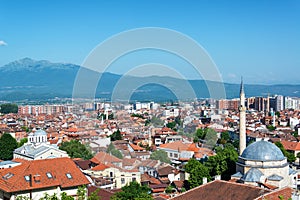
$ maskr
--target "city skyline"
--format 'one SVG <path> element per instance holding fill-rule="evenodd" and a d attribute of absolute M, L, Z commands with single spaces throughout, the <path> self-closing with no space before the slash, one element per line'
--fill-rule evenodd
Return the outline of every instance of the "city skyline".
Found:
<path fill-rule="evenodd" d="M 145 2 L 132 1 L 128 2 L 116 1 L 105 2 L 90 1 L 86 2 L 48 1 L 39 2 L 35 1 L 2 1 L 0 20 L 2 28 L 0 32 L 0 51 L 1 57 L 0 66 L 25 57 L 29 57 L 38 60 L 48 60 L 52 62 L 59 62 L 81 64 L 91 51 L 99 44 L 114 35 L 127 30 L 146 27 L 159 27 L 174 30 L 186 35 L 193 39 L 205 49 L 215 63 L 224 81 L 231 83 L 238 83 L 242 74 L 246 84 L 279 84 L 283 83 L 292 84 L 300 84 L 296 73 L 299 63 L 297 57 L 300 51 L 299 29 L 300 15 L 300 3 L 296 1 L 232 1 L 228 2 L 216 1 L 192 1 L 185 3 L 178 1 L 167 1 L 161 2 L 157 1 Z M 163 61 L 181 73 L 182 67 L 188 64 L 170 54 L 148 50 L 137 52 L 121 58 L 111 66 L 110 72 L 124 74 L 133 67 L 133 60 L 139 59 L 138 63 L 145 63 Z M 191 79 L 195 78 L 192 70 L 186 70 L 186 77 Z"/>

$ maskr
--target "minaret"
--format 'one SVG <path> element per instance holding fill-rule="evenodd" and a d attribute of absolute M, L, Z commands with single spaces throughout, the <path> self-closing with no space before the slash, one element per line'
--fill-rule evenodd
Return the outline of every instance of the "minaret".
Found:
<path fill-rule="evenodd" d="M 245 98 L 244 87 L 243 83 L 243 79 L 241 79 L 240 94 L 240 101 L 239 112 L 240 116 L 239 131 L 239 149 L 240 147 L 239 154 L 241 155 L 246 147 L 246 115 Z"/>

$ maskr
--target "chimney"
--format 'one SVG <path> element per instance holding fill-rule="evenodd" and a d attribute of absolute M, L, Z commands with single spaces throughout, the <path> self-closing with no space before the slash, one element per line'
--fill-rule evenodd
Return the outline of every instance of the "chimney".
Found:
<path fill-rule="evenodd" d="M 203 177 L 203 184 L 202 182 L 203 186 L 205 184 L 207 184 L 207 177 Z"/>
<path fill-rule="evenodd" d="M 221 175 L 217 175 L 213 178 L 216 180 L 221 180 Z"/>

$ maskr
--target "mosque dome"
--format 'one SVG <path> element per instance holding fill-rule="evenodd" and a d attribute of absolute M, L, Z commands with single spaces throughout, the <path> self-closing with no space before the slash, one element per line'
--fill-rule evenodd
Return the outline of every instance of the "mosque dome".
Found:
<path fill-rule="evenodd" d="M 262 161 L 280 161 L 286 159 L 281 151 L 275 144 L 265 141 L 262 140 L 262 141 L 255 142 L 249 145 L 243 152 L 241 156 L 243 158 L 247 160 Z"/>
<path fill-rule="evenodd" d="M 34 135 L 37 136 L 41 136 L 46 135 L 47 137 L 47 133 L 43 130 L 38 130 L 36 131 L 35 131 Z"/>

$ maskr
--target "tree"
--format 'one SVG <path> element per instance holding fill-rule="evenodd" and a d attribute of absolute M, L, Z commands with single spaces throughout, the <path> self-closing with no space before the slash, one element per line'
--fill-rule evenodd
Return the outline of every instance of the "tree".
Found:
<path fill-rule="evenodd" d="M 15 138 L 13 138 L 10 134 L 6 133 L 4 133 L 0 138 L 0 160 L 11 160 L 13 157 L 13 152 L 18 146 L 18 144 Z"/>
<path fill-rule="evenodd" d="M 206 130 L 205 139 L 206 143 L 204 143 L 208 146 L 213 149 L 216 144 L 217 144 L 218 137 L 216 131 L 210 128 L 207 128 Z"/>
<path fill-rule="evenodd" d="M 299 167 L 300 165 L 300 151 L 299 153 L 298 151 L 297 156 L 299 163 Z"/>
<path fill-rule="evenodd" d="M 60 149 L 66 151 L 71 158 L 81 158 L 85 160 L 88 160 L 92 158 L 93 156 L 93 155 L 90 149 L 86 146 L 81 143 L 77 140 L 72 140 L 68 142 L 63 142 L 59 148 Z"/>
<path fill-rule="evenodd" d="M 11 113 L 18 113 L 18 105 L 10 103 L 6 103 L 8 104 L 1 104 L 0 107 L 0 113 L 6 114 Z"/>
<path fill-rule="evenodd" d="M 86 198 L 86 186 L 82 185 L 84 186 L 79 186 L 77 190 L 77 200 L 85 200 Z"/>
<path fill-rule="evenodd" d="M 149 187 L 145 185 L 141 185 L 135 181 L 131 182 L 130 183 L 130 184 L 123 187 L 122 186 L 122 191 L 118 192 L 113 195 L 111 199 L 114 200 L 142 200 L 140 199 L 147 200 L 152 200 L 152 198 L 150 194 L 150 190 L 151 191 Z"/>
<path fill-rule="evenodd" d="M 190 174 L 188 182 L 188 186 L 189 188 L 193 188 L 203 184 L 203 178 L 207 177 L 207 181 L 211 179 L 208 168 L 198 161 L 194 159 L 190 159 L 186 165 L 184 167 L 187 173 L 188 172 Z"/>
<path fill-rule="evenodd" d="M 227 141 L 230 140 L 230 135 L 228 131 L 225 131 L 221 133 L 221 138 L 227 140 Z"/>
<path fill-rule="evenodd" d="M 18 147 L 20 147 L 24 145 L 24 144 L 28 142 L 28 138 L 23 138 L 19 141 L 21 142 L 18 142 Z"/>
<path fill-rule="evenodd" d="M 151 125 L 152 123 L 154 127 L 156 127 L 163 126 L 164 122 L 164 121 L 157 117 L 154 116 L 152 117 L 150 123 L 151 121 Z"/>
<path fill-rule="evenodd" d="M 110 134 L 111 140 L 111 141 L 122 140 L 123 138 L 119 129 L 116 131 L 111 135 Z"/>
<path fill-rule="evenodd" d="M 99 195 L 98 197 L 98 194 L 100 190 L 100 188 L 98 188 L 92 192 L 88 197 L 87 200 L 100 200 L 101 199 Z"/>
<path fill-rule="evenodd" d="M 166 152 L 163 150 L 157 150 L 151 153 L 153 154 L 150 155 L 150 159 L 155 160 L 160 160 L 162 162 L 166 163 L 170 163 L 170 159 L 168 157 L 167 152 Z"/>
<path fill-rule="evenodd" d="M 282 152 L 285 157 L 287 157 L 287 161 L 291 163 L 295 161 L 296 159 L 295 155 L 293 153 L 289 152 L 288 151 L 284 149 L 284 147 L 281 142 L 277 141 L 276 143 L 275 141 L 275 144 Z"/>
<path fill-rule="evenodd" d="M 109 153 L 110 153 L 114 156 L 118 158 L 122 159 L 123 157 L 122 153 L 117 149 L 115 147 L 113 144 L 114 143 L 110 143 L 108 147 L 106 152 Z"/>
<path fill-rule="evenodd" d="M 204 139 L 206 135 L 206 129 L 197 129 L 195 133 L 195 137 L 197 137 L 199 139 Z"/>
<path fill-rule="evenodd" d="M 61 194 L 61 200 L 74 200 L 74 197 L 66 195 L 68 194 L 64 192 Z"/>
<path fill-rule="evenodd" d="M 171 129 L 174 129 L 176 125 L 176 122 L 174 121 L 172 122 L 168 122 L 170 123 L 166 124 L 166 128 L 167 127 Z"/>
<path fill-rule="evenodd" d="M 59 200 L 59 199 L 56 194 L 55 192 L 53 195 L 49 195 L 48 193 L 45 193 L 43 197 L 39 199 L 42 200 Z"/>
<path fill-rule="evenodd" d="M 273 131 L 277 128 L 271 125 L 267 125 L 267 129 L 270 131 Z"/>
<path fill-rule="evenodd" d="M 235 168 L 236 162 L 238 158 L 238 154 L 233 145 L 231 144 L 226 144 L 225 143 L 224 148 L 218 147 L 220 148 L 216 148 L 217 155 L 213 156 L 210 156 L 206 162 L 204 164 L 206 165 L 209 170 L 211 176 L 220 175 L 221 175 L 223 179 L 230 179 L 231 175 L 235 173 Z"/>

